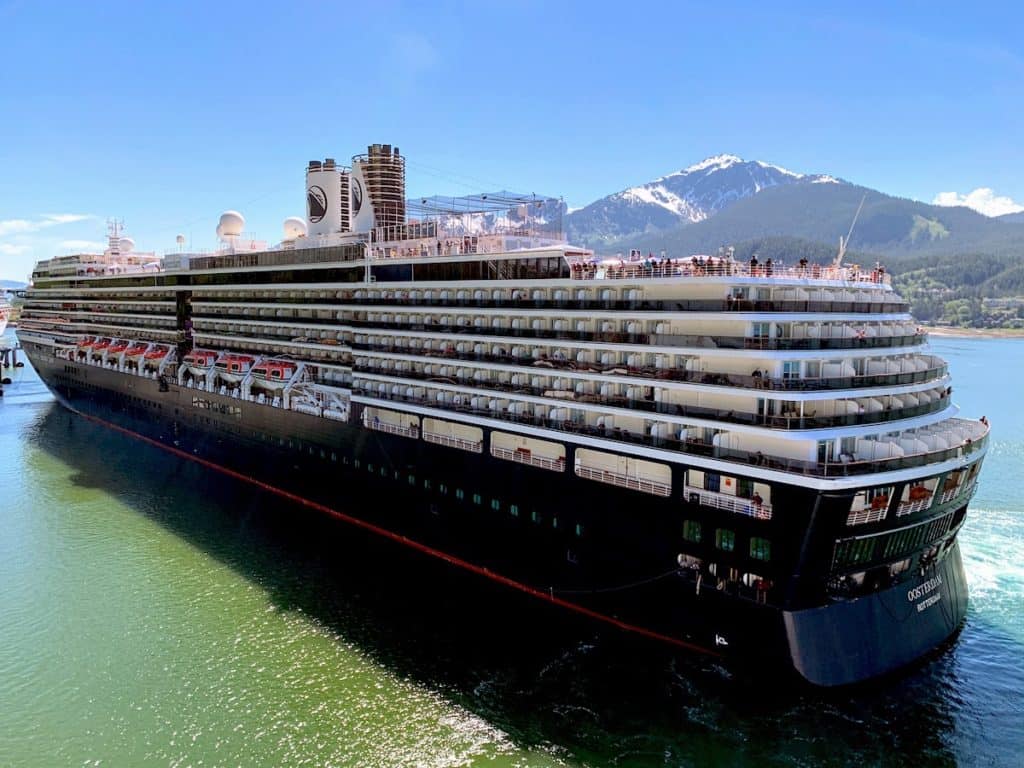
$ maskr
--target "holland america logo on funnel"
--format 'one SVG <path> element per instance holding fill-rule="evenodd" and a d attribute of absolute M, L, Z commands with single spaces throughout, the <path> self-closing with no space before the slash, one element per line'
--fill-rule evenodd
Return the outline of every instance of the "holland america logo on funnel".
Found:
<path fill-rule="evenodd" d="M 319 186 L 314 185 L 309 188 L 307 192 L 309 219 L 310 223 L 316 223 L 322 220 L 326 213 L 328 204 L 326 195 L 323 189 Z"/>

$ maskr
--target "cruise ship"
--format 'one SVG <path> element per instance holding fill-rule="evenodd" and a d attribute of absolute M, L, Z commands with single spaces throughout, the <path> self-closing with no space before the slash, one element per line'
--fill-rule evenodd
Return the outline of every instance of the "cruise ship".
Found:
<path fill-rule="evenodd" d="M 406 199 L 404 155 L 390 145 L 376 143 L 344 165 L 329 158 L 306 165 L 306 216 L 289 218 L 277 245 L 247 238 L 243 216 L 231 210 L 220 217 L 217 252 L 167 254 L 142 253 L 114 227 L 105 253 L 55 257 L 37 264 L 17 334 L 32 363 L 58 400 L 76 413 L 425 553 L 625 632 L 830 687 L 896 673 L 955 637 L 966 613 L 967 589 L 957 540 L 988 444 L 988 422 L 959 417 L 947 364 L 934 353 L 883 269 L 831 264 L 735 262 L 729 254 L 600 256 L 565 242 L 558 201 L 504 193 L 461 198 Z"/>

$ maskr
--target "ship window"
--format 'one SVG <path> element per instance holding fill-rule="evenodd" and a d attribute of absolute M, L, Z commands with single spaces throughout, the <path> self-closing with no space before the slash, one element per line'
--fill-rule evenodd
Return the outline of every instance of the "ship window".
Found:
<path fill-rule="evenodd" d="M 368 473 L 373 473 L 374 471 L 374 466 L 371 462 L 370 464 L 367 464 L 367 469 Z"/>
<path fill-rule="evenodd" d="M 337 453 L 332 451 L 330 455 L 331 461 L 333 462 L 337 462 Z"/>
<path fill-rule="evenodd" d="M 767 561 L 771 559 L 771 542 L 767 539 L 759 537 L 751 537 L 749 545 L 749 549 L 750 557 L 761 560 Z"/>
<path fill-rule="evenodd" d="M 426 478 L 425 478 L 423 482 L 423 486 L 425 490 L 430 490 L 432 486 L 431 480 Z"/>
<path fill-rule="evenodd" d="M 683 524 L 683 538 L 698 544 L 702 538 L 702 531 L 700 522 L 693 520 L 685 520 Z"/>
<path fill-rule="evenodd" d="M 557 529 L 558 527 L 559 522 L 557 516 L 552 518 L 552 527 Z"/>
<path fill-rule="evenodd" d="M 455 495 L 457 499 L 462 500 L 464 499 L 464 493 L 463 489 L 459 488 L 456 491 Z"/>
<path fill-rule="evenodd" d="M 494 510 L 500 510 L 501 506 L 500 500 L 498 499 L 492 499 L 491 502 L 491 508 Z"/>
<path fill-rule="evenodd" d="M 709 472 L 705 474 L 705 488 L 710 491 L 717 492 L 720 490 L 720 477 L 718 474 Z"/>
<path fill-rule="evenodd" d="M 475 493 L 474 495 L 473 493 L 473 503 L 479 505 L 482 503 L 482 497 L 479 493 Z"/>
<path fill-rule="evenodd" d="M 510 514 L 514 517 L 519 517 L 519 509 L 517 504 L 511 504 L 509 508 Z"/>
<path fill-rule="evenodd" d="M 410 474 L 408 477 L 408 484 L 411 485 L 416 485 L 416 478 L 415 476 Z"/>
<path fill-rule="evenodd" d="M 538 523 L 542 520 L 536 509 L 532 509 L 531 512 L 531 519 L 534 523 Z"/>
<path fill-rule="evenodd" d="M 355 459 L 354 462 L 354 466 L 357 470 L 361 467 L 361 463 L 359 459 Z"/>
<path fill-rule="evenodd" d="M 716 529 L 716 547 L 724 551 L 730 552 L 734 550 L 735 544 L 735 532 L 727 529 Z"/>
<path fill-rule="evenodd" d="M 439 487 L 439 492 L 443 495 L 447 495 L 448 491 L 448 488 L 446 484 L 440 484 Z"/>
<path fill-rule="evenodd" d="M 575 535 L 578 537 L 582 537 L 584 530 L 584 526 L 580 523 L 575 524 Z"/>
<path fill-rule="evenodd" d="M 889 566 L 889 570 L 890 576 L 897 576 L 910 569 L 911 559 L 908 558 L 894 563 Z"/>

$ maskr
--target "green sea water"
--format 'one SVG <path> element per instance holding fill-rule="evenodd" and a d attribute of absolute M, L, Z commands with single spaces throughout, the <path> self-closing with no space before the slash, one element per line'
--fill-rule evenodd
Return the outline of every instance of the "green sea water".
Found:
<path fill-rule="evenodd" d="M 589 624 L 307 512 L 78 418 L 56 405 L 30 368 L 16 370 L 0 404 L 0 766 L 501 766 L 1024 765 L 1024 507 L 1020 490 L 1024 465 L 1024 410 L 1019 403 L 1024 370 L 1024 341 L 945 339 L 932 344 L 952 365 L 955 398 L 967 416 L 989 415 L 995 437 L 962 539 L 972 603 L 964 630 L 953 646 L 895 681 L 837 694 L 781 689 L 701 659 L 689 659 Z"/>

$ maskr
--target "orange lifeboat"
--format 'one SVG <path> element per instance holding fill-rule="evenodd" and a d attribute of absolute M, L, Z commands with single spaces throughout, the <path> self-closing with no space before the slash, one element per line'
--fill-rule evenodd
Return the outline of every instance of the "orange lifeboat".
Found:
<path fill-rule="evenodd" d="M 149 346 L 147 343 L 138 343 L 130 346 L 125 351 L 125 357 L 126 361 L 138 361 L 146 352 Z"/>
<path fill-rule="evenodd" d="M 241 354 L 230 353 L 222 355 L 216 362 L 214 366 L 219 377 L 229 382 L 235 382 L 239 381 L 249 373 L 255 360 L 254 356 Z"/>
<path fill-rule="evenodd" d="M 108 356 L 111 355 L 119 354 L 126 351 L 131 343 L 125 340 L 121 340 L 113 343 L 107 348 Z"/>
<path fill-rule="evenodd" d="M 112 339 L 100 339 L 91 345 L 91 349 L 94 356 L 99 356 L 110 347 L 112 343 Z"/>
<path fill-rule="evenodd" d="M 297 369 L 298 364 L 292 361 L 282 360 L 267 360 L 253 367 L 252 371 L 254 382 L 267 389 L 276 390 L 282 389 L 291 379 Z"/>

